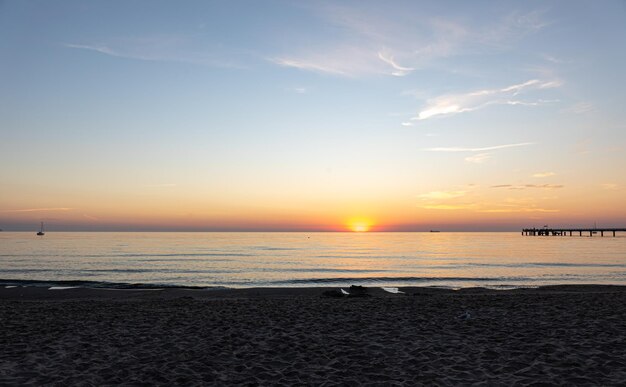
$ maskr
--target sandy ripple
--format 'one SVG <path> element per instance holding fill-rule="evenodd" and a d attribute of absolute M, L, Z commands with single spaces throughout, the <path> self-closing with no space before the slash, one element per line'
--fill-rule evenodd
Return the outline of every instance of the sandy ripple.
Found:
<path fill-rule="evenodd" d="M 409 294 L 405 296 L 338 299 L 309 296 L 238 298 L 173 298 L 30 301 L 2 300 L 0 304 L 1 341 L 0 366 L 0 385 L 46 384 L 73 385 L 149 384 L 164 385 L 421 385 L 465 385 L 470 384 L 499 385 L 542 383 L 564 385 L 618 385 L 626 381 L 626 321 L 624 292 L 510 293 L 497 294 Z M 457 318 L 463 311 L 470 311 L 472 318 Z"/>

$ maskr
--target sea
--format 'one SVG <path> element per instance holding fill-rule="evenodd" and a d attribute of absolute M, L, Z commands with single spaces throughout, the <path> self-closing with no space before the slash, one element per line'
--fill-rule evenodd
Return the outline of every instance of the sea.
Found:
<path fill-rule="evenodd" d="M 607 284 L 626 285 L 626 232 L 615 236 L 523 236 L 519 232 L 475 233 L 450 232 L 430 233 L 410 232 L 358 233 L 336 232 L 328 233 L 274 232 L 270 233 L 160 232 L 48 232 L 42 238 L 33 232 L 0 232 L 0 286 L 59 286 L 129 288 L 195 287 L 200 288 L 295 287 L 342 287 L 351 285 L 404 287 L 417 286 L 452 288 L 477 287 L 504 289 L 559 284 Z"/>

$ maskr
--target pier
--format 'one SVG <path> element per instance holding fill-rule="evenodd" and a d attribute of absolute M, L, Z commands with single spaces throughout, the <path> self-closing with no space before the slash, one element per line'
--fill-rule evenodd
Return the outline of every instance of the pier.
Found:
<path fill-rule="evenodd" d="M 545 228 L 528 228 L 522 230 L 522 235 L 537 236 L 566 236 L 569 232 L 569 237 L 576 233 L 580 236 L 587 235 L 587 234 L 591 237 L 595 234 L 600 234 L 601 237 L 603 237 L 605 233 L 612 234 L 613 237 L 615 237 L 617 232 L 626 232 L 626 228 L 549 228 Z"/>

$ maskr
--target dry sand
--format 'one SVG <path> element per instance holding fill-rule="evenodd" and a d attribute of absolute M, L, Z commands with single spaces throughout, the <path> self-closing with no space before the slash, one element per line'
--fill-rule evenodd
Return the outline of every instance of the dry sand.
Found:
<path fill-rule="evenodd" d="M 20 288 L 0 289 L 0 385 L 120 385 L 450 385 L 525 385 L 535 383 L 565 385 L 624 385 L 626 381 L 626 287 L 562 286 L 530 290 L 500 291 L 469 289 L 454 291 L 405 287 L 406 294 L 390 294 L 374 288 L 369 289 L 370 297 L 323 298 L 323 288 L 293 289 L 118 291 L 113 290 Z"/>

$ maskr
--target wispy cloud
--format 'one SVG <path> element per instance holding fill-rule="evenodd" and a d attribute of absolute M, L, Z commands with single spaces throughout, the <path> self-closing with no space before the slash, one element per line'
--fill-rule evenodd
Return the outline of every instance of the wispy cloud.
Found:
<path fill-rule="evenodd" d="M 384 62 L 390 65 L 395 70 L 391 72 L 392 75 L 397 76 L 404 76 L 408 74 L 414 70 L 414 68 L 401 66 L 395 62 L 393 57 L 391 56 L 386 56 L 382 52 L 378 52 L 378 57 Z"/>
<path fill-rule="evenodd" d="M 492 202 L 487 206 L 482 207 L 478 212 L 485 213 L 548 213 L 559 212 L 559 209 L 539 207 L 535 198 L 523 197 L 525 198 L 510 198 L 510 197 L 498 202 Z M 548 200 L 555 199 L 557 198 L 542 198 L 547 201 Z"/>
<path fill-rule="evenodd" d="M 178 185 L 174 183 L 158 183 L 156 184 L 149 184 L 143 185 L 143 187 L 152 188 L 162 188 L 175 187 Z"/>
<path fill-rule="evenodd" d="M 464 210 L 473 209 L 477 206 L 474 204 L 426 204 L 421 207 L 421 208 L 434 210 Z"/>
<path fill-rule="evenodd" d="M 411 120 L 425 120 L 435 117 L 474 111 L 492 105 L 514 105 L 535 106 L 556 101 L 550 100 L 537 99 L 530 101 L 521 100 L 517 98 L 521 93 L 533 90 L 538 90 L 558 87 L 563 83 L 558 80 L 551 80 L 545 81 L 534 79 L 525 82 L 496 89 L 486 89 L 478 90 L 462 94 L 450 94 L 444 95 L 428 100 L 426 106 Z"/>
<path fill-rule="evenodd" d="M 465 160 L 466 161 L 471 163 L 480 164 L 484 163 L 490 159 L 492 158 L 491 154 L 487 153 L 480 153 L 478 154 L 466 157 Z"/>
<path fill-rule="evenodd" d="M 553 209 L 538 207 L 536 205 L 520 206 L 509 205 L 505 203 L 490 203 L 490 205 L 478 203 L 463 203 L 459 204 L 427 204 L 420 207 L 422 208 L 432 210 L 442 210 L 446 211 L 461 210 L 467 210 L 479 213 L 549 213 L 560 212 L 560 209 Z"/>
<path fill-rule="evenodd" d="M 554 176 L 557 174 L 553 172 L 539 172 L 541 173 L 536 173 L 532 175 L 532 177 L 539 178 L 544 178 Z"/>
<path fill-rule="evenodd" d="M 433 191 L 423 194 L 419 195 L 419 198 L 424 199 L 434 199 L 438 200 L 445 199 L 449 199 L 461 197 L 466 195 L 466 191 Z"/>
<path fill-rule="evenodd" d="M 543 54 L 542 57 L 547 61 L 552 63 L 557 64 L 567 63 L 567 61 L 557 57 L 553 55 L 545 54 Z"/>
<path fill-rule="evenodd" d="M 67 43 L 63 45 L 68 48 L 80 49 L 84 50 L 93 51 L 103 54 L 120 57 L 128 57 L 128 55 L 125 55 L 105 45 L 101 44 L 79 44 Z M 132 58 L 146 60 L 151 60 L 147 57 L 141 56 L 136 55 Z"/>
<path fill-rule="evenodd" d="M 605 183 L 601 184 L 601 187 L 606 190 L 617 190 L 618 188 L 618 184 L 612 183 Z"/>
<path fill-rule="evenodd" d="M 194 35 L 173 35 L 160 35 L 139 37 L 113 38 L 98 42 L 67 42 L 62 45 L 72 49 L 91 51 L 114 57 L 144 61 L 175 62 L 221 67 L 242 68 L 240 57 L 244 53 L 226 49 L 218 45 L 212 45 Z"/>
<path fill-rule="evenodd" d="M 547 209 L 535 207 L 529 207 L 527 208 L 502 208 L 482 209 L 477 212 L 490 213 L 519 213 L 540 212 L 552 213 L 561 211 L 557 209 Z"/>
<path fill-rule="evenodd" d="M 472 198 L 475 193 L 477 186 L 470 184 L 456 189 L 433 191 L 428 192 L 418 195 L 419 202 L 418 206 L 423 209 L 434 210 L 454 211 L 455 210 L 474 210 L 480 207 Z"/>
<path fill-rule="evenodd" d="M 268 59 L 276 64 L 286 67 L 291 67 L 303 70 L 314 71 L 312 72 L 328 73 L 337 75 L 350 76 L 351 72 L 341 63 L 321 63 L 313 58 L 305 59 L 270 58 Z"/>
<path fill-rule="evenodd" d="M 555 209 L 539 207 L 533 198 L 508 198 L 499 201 L 495 200 L 491 197 L 481 199 L 480 191 L 475 190 L 479 187 L 468 186 L 468 191 L 434 191 L 417 196 L 422 200 L 418 207 L 429 210 L 453 211 L 458 210 L 472 211 L 478 213 L 509 213 L 558 212 L 559 210 Z M 501 185 L 495 187 L 503 187 L 510 188 L 515 186 L 509 185 Z M 472 200 L 468 201 L 466 196 L 472 195 Z"/>
<path fill-rule="evenodd" d="M 567 108 L 562 110 L 563 113 L 574 114 L 581 114 L 592 113 L 597 111 L 595 105 L 589 102 L 579 102 Z"/>
<path fill-rule="evenodd" d="M 56 208 L 36 208 L 20 209 L 16 209 L 4 210 L 1 212 L 17 213 L 36 212 L 40 212 L 61 211 L 70 211 L 74 209 L 75 208 L 58 207 L 54 207 Z"/>
<path fill-rule="evenodd" d="M 485 188 L 475 184 L 468 184 L 451 189 L 427 192 L 419 195 L 417 206 L 425 210 L 442 211 L 466 211 L 478 214 L 482 213 L 486 214 L 491 213 L 495 214 L 502 213 L 551 213 L 560 212 L 559 208 L 549 206 L 559 197 L 554 196 L 538 198 L 535 192 L 525 196 L 523 192 L 513 192 L 506 190 L 521 187 L 521 189 L 540 188 L 549 189 L 558 187 L 554 185 L 539 185 L 529 184 L 517 186 L 509 184 L 503 184 Z M 502 188 L 502 191 L 494 191 L 490 188 Z M 498 198 L 501 194 L 506 196 Z"/>
<path fill-rule="evenodd" d="M 509 148 L 527 146 L 535 144 L 531 142 L 525 142 L 523 143 L 519 143 L 498 145 L 494 146 L 474 148 L 462 147 L 443 147 L 429 148 L 423 149 L 424 151 L 441 152 L 483 152 L 496 150 Z"/>
<path fill-rule="evenodd" d="M 300 48 L 295 51 L 283 53 L 269 58 L 273 63 L 283 66 L 342 76 L 382 75 L 405 76 L 418 69 L 426 67 L 438 59 L 454 56 L 504 48 L 526 35 L 540 30 L 545 25 L 541 12 L 532 12 L 525 14 L 516 12 L 496 18 L 490 22 L 472 25 L 459 18 L 444 18 L 428 16 L 397 4 L 393 7 L 375 4 L 371 5 L 361 4 L 357 7 L 346 6 L 332 2 L 308 7 L 321 18 L 322 22 L 331 26 L 337 31 L 333 38 L 319 44 L 293 45 Z"/>
<path fill-rule="evenodd" d="M 494 185 L 490 188 L 495 188 L 515 190 L 536 189 L 559 189 L 564 187 L 563 185 L 555 184 L 525 184 L 521 185 L 503 184 L 498 185 Z"/>

